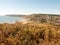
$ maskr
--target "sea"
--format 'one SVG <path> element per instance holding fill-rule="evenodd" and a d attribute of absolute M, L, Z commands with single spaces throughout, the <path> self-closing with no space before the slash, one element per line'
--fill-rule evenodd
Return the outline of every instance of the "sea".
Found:
<path fill-rule="evenodd" d="M 0 23 L 16 23 L 14 22 L 24 20 L 24 18 L 22 17 L 18 17 L 6 16 L 0 16 Z"/>

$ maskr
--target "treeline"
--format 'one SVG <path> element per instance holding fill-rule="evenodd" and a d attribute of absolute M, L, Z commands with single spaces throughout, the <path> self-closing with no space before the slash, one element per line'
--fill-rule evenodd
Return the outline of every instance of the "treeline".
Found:
<path fill-rule="evenodd" d="M 30 23 L 26 24 L 18 23 L 13 24 L 9 24 L 5 23 L 6 24 L 0 24 L 0 45 L 60 45 L 60 31 L 59 27 L 55 26 L 48 26 L 50 25 L 47 26 L 42 25 L 44 26 L 42 26 L 31 23 L 30 25 Z"/>

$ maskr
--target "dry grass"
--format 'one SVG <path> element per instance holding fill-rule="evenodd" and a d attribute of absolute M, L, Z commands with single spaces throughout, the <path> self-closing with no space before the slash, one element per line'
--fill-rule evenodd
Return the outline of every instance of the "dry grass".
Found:
<path fill-rule="evenodd" d="M 44 24 L 40 23 L 42 24 L 36 23 L 28 23 L 24 24 L 20 23 L 16 23 L 14 24 L 0 24 L 0 45 L 60 45 L 60 27 L 59 26 L 55 26 L 48 24 Z"/>

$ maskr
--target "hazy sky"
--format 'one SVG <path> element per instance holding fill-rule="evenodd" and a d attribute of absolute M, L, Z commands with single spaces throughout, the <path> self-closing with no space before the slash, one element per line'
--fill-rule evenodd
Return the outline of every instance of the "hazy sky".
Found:
<path fill-rule="evenodd" d="M 0 15 L 13 14 L 25 14 L 38 13 L 46 13 L 51 14 L 49 13 L 54 14 L 60 14 L 60 0 L 0 0 Z"/>

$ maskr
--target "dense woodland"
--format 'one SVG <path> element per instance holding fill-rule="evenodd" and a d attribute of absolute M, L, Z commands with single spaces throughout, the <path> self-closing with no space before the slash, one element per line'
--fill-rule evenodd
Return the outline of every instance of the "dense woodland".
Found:
<path fill-rule="evenodd" d="M 0 24 L 0 45 L 60 45 L 60 30 L 59 26 L 55 26 L 47 24 L 43 24 L 31 23 L 24 24 L 20 23 L 11 24 L 3 23 L 5 24 Z"/>

